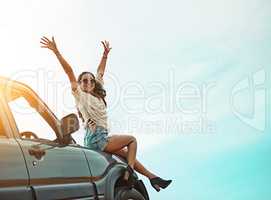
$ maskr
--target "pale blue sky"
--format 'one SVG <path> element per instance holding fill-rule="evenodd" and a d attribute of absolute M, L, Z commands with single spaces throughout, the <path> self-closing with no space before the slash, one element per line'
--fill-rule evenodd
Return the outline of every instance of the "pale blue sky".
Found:
<path fill-rule="evenodd" d="M 123 0 L 107 1 L 68 0 L 48 1 L 15 1 L 11 0 L 1 4 L 0 11 L 0 75 L 16 78 L 31 85 L 49 105 L 59 118 L 75 110 L 73 98 L 70 92 L 68 80 L 55 58 L 48 50 L 39 48 L 39 40 L 42 35 L 54 36 L 62 53 L 72 65 L 76 74 L 86 70 L 95 71 L 102 53 L 101 40 L 106 39 L 110 41 L 113 47 L 108 62 L 105 78 L 109 117 L 112 124 L 112 133 L 127 132 L 134 134 L 139 140 L 138 157 L 147 167 L 163 177 L 174 179 L 173 184 L 166 190 L 156 193 L 144 177 L 151 199 L 222 200 L 257 199 L 268 200 L 271 195 L 269 189 L 271 185 L 269 170 L 271 166 L 270 153 L 271 149 L 269 88 L 270 84 L 271 20 L 271 2 L 267 0 L 218 0 L 132 1 Z M 186 129 L 177 129 L 173 126 L 200 118 L 209 121 L 212 129 L 194 133 Z M 253 76 L 263 86 L 256 86 L 256 91 L 244 89 L 232 94 L 236 87 L 253 88 Z M 78 142 L 82 143 L 83 131 L 74 135 Z M 182 88 L 190 94 L 190 98 L 179 93 Z M 38 80 L 29 76 L 36 73 Z M 157 124 L 155 128 L 149 128 L 150 124 Z M 197 111 L 190 114 L 184 111 Z M 194 123 L 191 128 L 198 128 Z M 188 84 L 194 88 L 189 89 Z M 133 97 L 127 98 L 132 93 Z"/>

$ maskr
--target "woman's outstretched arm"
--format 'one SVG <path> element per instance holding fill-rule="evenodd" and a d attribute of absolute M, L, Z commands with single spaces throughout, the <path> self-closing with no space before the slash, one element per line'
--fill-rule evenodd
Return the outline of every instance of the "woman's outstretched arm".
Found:
<path fill-rule="evenodd" d="M 71 66 L 70 65 L 64 58 L 59 51 L 57 47 L 56 43 L 54 39 L 54 37 L 52 37 L 52 40 L 50 40 L 46 37 L 42 37 L 40 43 L 44 46 L 40 46 L 43 48 L 47 48 L 53 51 L 53 52 L 56 56 L 63 68 L 69 79 L 71 84 L 72 90 L 76 90 L 77 86 L 77 82 L 73 71 Z"/>
<path fill-rule="evenodd" d="M 100 75 L 98 76 L 103 77 L 105 70 L 107 59 L 107 57 L 109 53 L 112 48 L 110 46 L 109 42 L 105 40 L 106 41 L 102 41 L 102 44 L 104 48 L 104 52 L 99 65 L 97 71 L 97 75 Z"/>

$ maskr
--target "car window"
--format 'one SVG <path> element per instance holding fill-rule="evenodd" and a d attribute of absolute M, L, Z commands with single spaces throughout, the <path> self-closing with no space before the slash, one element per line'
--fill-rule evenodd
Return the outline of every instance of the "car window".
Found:
<path fill-rule="evenodd" d="M 35 108 L 31 107 L 31 103 L 27 99 L 22 96 L 18 96 L 18 97 L 8 102 L 8 104 L 16 122 L 17 127 L 19 130 L 20 134 L 24 132 L 31 132 L 35 134 L 39 139 L 43 139 L 52 140 L 56 139 L 56 135 L 54 131 L 51 127 Z M 35 138 L 30 138 L 33 139 Z"/>

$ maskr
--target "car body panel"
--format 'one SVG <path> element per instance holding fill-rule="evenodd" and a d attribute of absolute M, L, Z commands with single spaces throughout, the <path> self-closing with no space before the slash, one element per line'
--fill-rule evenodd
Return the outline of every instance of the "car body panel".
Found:
<path fill-rule="evenodd" d="M 87 159 L 90 166 L 91 173 L 93 177 L 96 177 L 96 179 L 104 175 L 104 174 L 111 163 L 115 163 L 116 161 L 116 160 L 112 158 L 112 155 L 99 151 L 97 151 L 85 148 L 84 151 Z"/>
<path fill-rule="evenodd" d="M 23 199 L 21 200 L 28 199 L 32 199 L 32 192 L 29 186 L 29 179 L 27 170 L 22 152 L 16 140 L 12 138 L 8 138 L 0 137 L 0 191 L 0 195 L 1 199 Z"/>
<path fill-rule="evenodd" d="M 90 197 L 94 196 L 93 185 L 90 180 L 91 175 L 89 169 L 84 153 L 81 148 L 72 147 L 68 146 L 61 146 L 55 143 L 43 143 L 31 141 L 23 140 L 19 140 L 19 142 L 22 147 L 25 156 L 30 178 L 30 184 L 33 188 L 35 192 L 38 199 L 47 199 L 44 194 L 49 193 L 48 199 L 57 199 L 61 196 L 63 198 L 68 198 Z M 45 154 L 41 159 L 37 159 L 34 155 L 29 155 L 29 149 L 33 148 L 39 148 L 45 152 Z"/>

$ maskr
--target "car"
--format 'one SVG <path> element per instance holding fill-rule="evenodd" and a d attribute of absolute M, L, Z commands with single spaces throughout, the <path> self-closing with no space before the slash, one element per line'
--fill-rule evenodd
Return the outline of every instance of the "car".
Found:
<path fill-rule="evenodd" d="M 72 113 L 64 117 L 60 120 L 56 116 L 38 95 L 27 85 L 15 80 L 4 77 L 0 77 L 0 199 L 3 200 L 58 199 L 75 199 L 116 200 L 149 200 L 149 196 L 143 181 L 139 179 L 137 173 L 133 174 L 134 180 L 133 185 L 129 184 L 123 180 L 123 174 L 127 165 L 126 159 L 100 151 L 92 150 L 80 145 L 76 143 L 71 134 L 79 130 L 79 121 L 76 114 Z"/>

